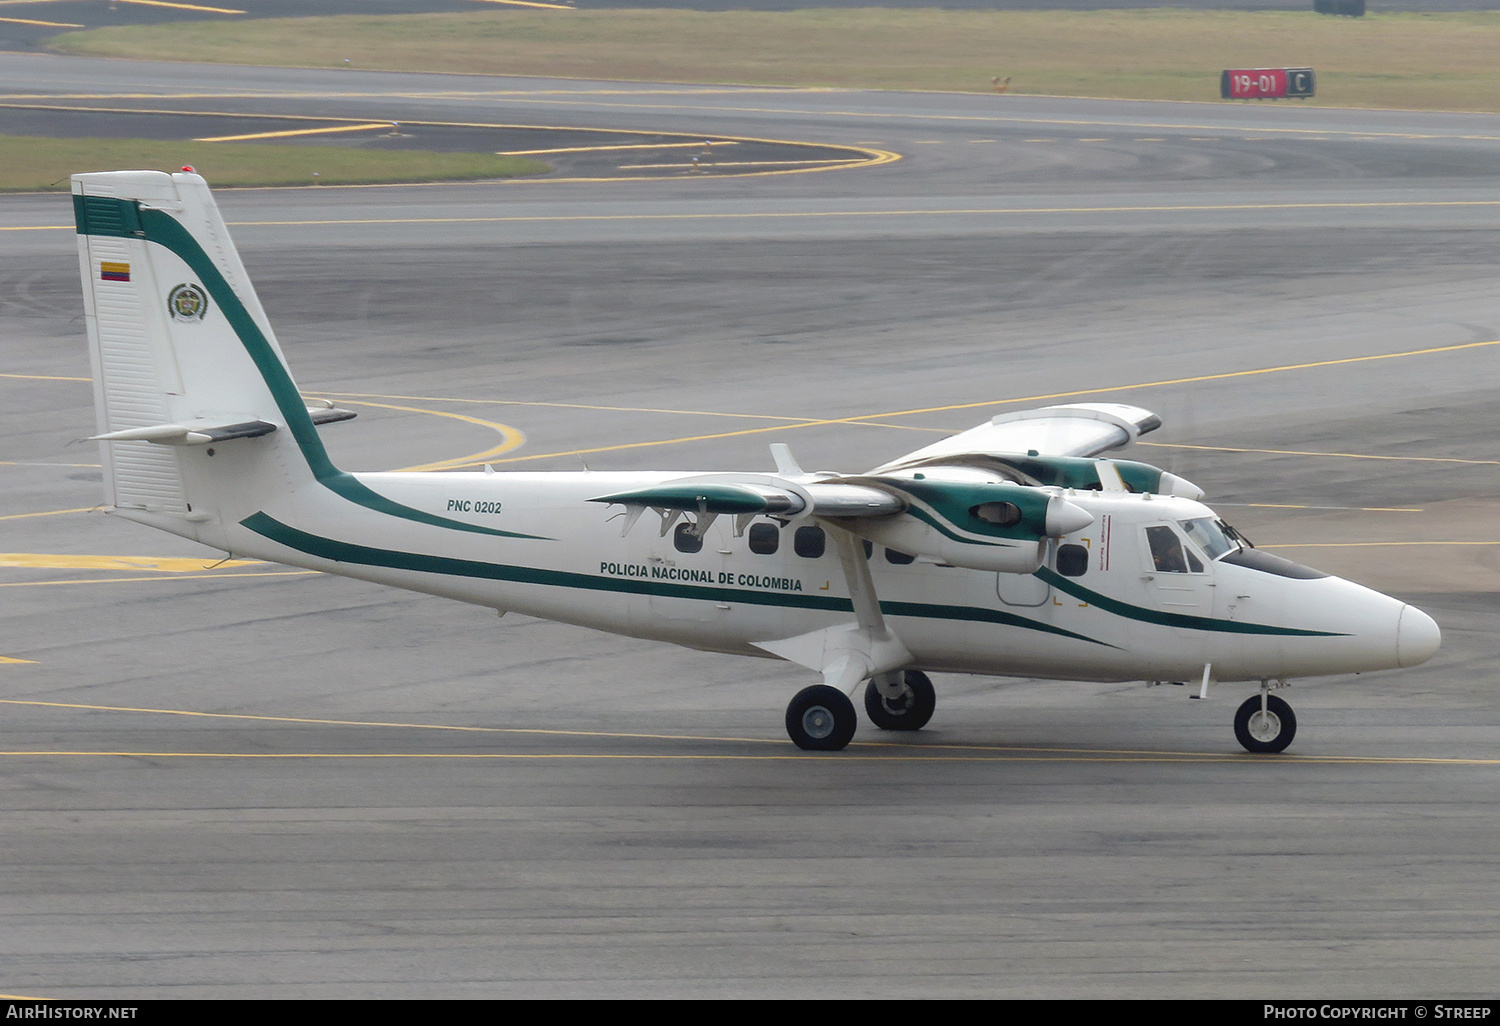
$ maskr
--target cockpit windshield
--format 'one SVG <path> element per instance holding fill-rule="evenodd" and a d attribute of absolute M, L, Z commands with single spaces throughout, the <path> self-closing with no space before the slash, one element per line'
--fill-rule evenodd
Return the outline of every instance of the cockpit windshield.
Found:
<path fill-rule="evenodd" d="M 1238 547 L 1225 533 L 1218 521 L 1210 517 L 1180 521 L 1181 527 L 1187 535 L 1212 561 Z"/>

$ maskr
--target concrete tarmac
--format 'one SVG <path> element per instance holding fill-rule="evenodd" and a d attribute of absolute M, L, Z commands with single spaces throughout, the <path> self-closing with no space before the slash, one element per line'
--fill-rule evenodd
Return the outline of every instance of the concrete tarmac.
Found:
<path fill-rule="evenodd" d="M 926 94 L 771 91 L 221 68 L 2 57 L 0 87 L 9 95 L 148 92 L 205 109 L 734 134 L 887 150 L 901 160 L 863 169 L 738 178 L 221 192 L 219 201 L 301 386 L 361 413 L 323 432 L 339 465 L 358 470 L 491 461 L 499 469 L 769 469 L 768 441 L 787 441 L 805 465 L 857 471 L 1002 411 L 1073 395 L 1152 407 L 1166 425 L 1133 453 L 1204 485 L 1210 503 L 1262 546 L 1417 602 L 1444 627 L 1443 651 L 1416 669 L 1296 683 L 1299 738 L 1282 758 L 1245 757 L 1229 731 L 1234 707 L 1254 689 L 1221 684 L 1201 703 L 1179 688 L 940 676 L 932 726 L 910 739 L 863 727 L 845 753 L 810 757 L 784 739 L 782 708 L 812 676 L 788 664 L 703 655 L 266 565 L 217 567 L 201 548 L 84 510 L 100 501 L 93 422 L 70 211 L 60 195 L 0 198 L 0 657 L 0 708 L 0 993 L 60 998 L 501 996 L 1479 998 L 1494 995 L 1497 819 L 1496 585 L 1500 578 L 1493 370 L 1500 345 L 1500 189 L 1493 180 L 1500 117 Z"/>

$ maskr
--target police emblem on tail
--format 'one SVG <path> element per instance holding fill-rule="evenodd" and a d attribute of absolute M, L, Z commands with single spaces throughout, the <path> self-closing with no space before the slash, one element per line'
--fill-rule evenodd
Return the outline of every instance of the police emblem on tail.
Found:
<path fill-rule="evenodd" d="M 203 320 L 208 308 L 208 299 L 203 289 L 195 284 L 183 283 L 173 287 L 168 296 L 168 308 L 173 319 L 182 320 Z"/>

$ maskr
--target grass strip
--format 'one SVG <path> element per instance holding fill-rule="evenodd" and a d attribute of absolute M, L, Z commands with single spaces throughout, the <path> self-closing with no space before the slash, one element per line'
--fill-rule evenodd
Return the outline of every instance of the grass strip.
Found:
<path fill-rule="evenodd" d="M 506 9 L 473 13 L 305 18 L 105 28 L 52 37 L 48 44 L 61 52 L 145 59 L 323 67 L 466 73 L 639 81 L 974 91 L 989 91 L 991 77 L 1012 77 L 1011 93 L 1216 101 L 1221 69 L 1250 67 L 1314 67 L 1318 75 L 1318 104 L 1414 109 L 1500 110 L 1500 12 L 1438 14 L 1380 13 L 1356 19 L 1295 12 L 1145 10 L 1084 12 L 896 10 L 808 10 L 787 12 L 630 10 L 548 11 Z"/>
<path fill-rule="evenodd" d="M 68 176 L 77 172 L 126 168 L 174 170 L 190 164 L 215 187 L 358 184 L 480 180 L 544 173 L 551 169 L 547 165 L 531 159 L 490 155 L 402 150 L 373 150 L 327 146 L 183 142 L 123 138 L 67 139 L 25 136 L 0 136 L 0 191 L 40 191 L 69 189 Z"/>

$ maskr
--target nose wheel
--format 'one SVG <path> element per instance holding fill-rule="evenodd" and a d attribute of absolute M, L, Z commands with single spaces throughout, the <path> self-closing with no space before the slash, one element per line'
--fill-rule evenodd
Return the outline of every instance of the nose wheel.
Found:
<path fill-rule="evenodd" d="M 857 724 L 856 711 L 850 699 L 836 688 L 828 685 L 814 685 L 799 691 L 789 704 L 786 714 L 786 727 L 791 740 L 801 749 L 815 751 L 841 751 L 853 737 Z"/>
<path fill-rule="evenodd" d="M 1238 708 L 1234 720 L 1235 737 L 1245 749 L 1253 753 L 1275 753 L 1283 751 L 1293 740 L 1296 730 L 1296 717 L 1288 703 L 1273 695 L 1258 695 L 1247 700 Z"/>

